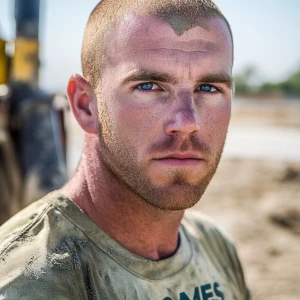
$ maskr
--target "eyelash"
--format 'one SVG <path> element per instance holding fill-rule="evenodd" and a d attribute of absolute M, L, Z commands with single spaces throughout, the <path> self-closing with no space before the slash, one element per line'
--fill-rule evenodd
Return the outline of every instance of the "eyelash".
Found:
<path fill-rule="evenodd" d="M 140 83 L 134 88 L 138 89 L 143 92 L 149 92 L 153 91 L 152 89 L 148 90 L 144 90 L 140 88 L 141 85 L 146 84 L 152 84 L 154 87 L 154 85 L 158 87 L 160 87 L 159 85 L 154 82 L 144 82 Z M 159 89 L 154 89 L 157 90 Z"/>
<path fill-rule="evenodd" d="M 222 93 L 222 89 L 213 85 L 209 84 L 205 83 L 207 84 L 200 84 L 197 88 L 197 89 L 201 87 L 199 86 L 209 86 L 212 88 L 210 89 L 215 89 L 215 91 L 205 91 L 199 90 L 199 92 L 201 92 L 209 94 Z"/>
<path fill-rule="evenodd" d="M 207 94 L 211 94 L 212 95 L 217 93 L 221 93 L 223 92 L 222 89 L 213 85 L 205 83 L 201 84 L 195 89 L 195 91 L 201 86 L 209 86 L 213 89 L 216 89 L 216 91 L 203 91 L 199 90 L 197 91 L 203 93 Z M 163 90 L 161 89 L 156 89 L 144 90 L 140 88 L 141 85 L 146 84 L 152 84 L 158 87 L 160 87 L 157 83 L 148 81 L 150 82 L 144 82 L 140 83 L 134 87 L 134 89 L 138 89 L 140 92 L 147 93 L 155 91 Z"/>

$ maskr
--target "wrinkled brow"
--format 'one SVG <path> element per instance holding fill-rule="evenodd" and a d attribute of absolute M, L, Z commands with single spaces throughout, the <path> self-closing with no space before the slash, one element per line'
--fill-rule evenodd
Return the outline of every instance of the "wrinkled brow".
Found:
<path fill-rule="evenodd" d="M 134 70 L 125 76 L 121 81 L 124 83 L 132 82 L 133 81 L 149 81 L 166 82 L 175 84 L 178 82 L 176 78 L 170 74 L 158 72 L 154 72 L 146 70 Z"/>
<path fill-rule="evenodd" d="M 197 80 L 197 82 L 202 83 L 221 83 L 225 84 L 228 88 L 232 88 L 233 86 L 233 77 L 226 73 L 217 73 L 215 74 L 208 74 L 201 77 Z"/>
<path fill-rule="evenodd" d="M 166 82 L 175 84 L 179 81 L 173 76 L 169 74 L 165 73 L 158 72 L 154 72 L 147 70 L 134 70 L 125 76 L 121 81 L 125 84 L 130 82 L 139 81 L 147 81 L 162 82 Z M 226 73 L 217 73 L 215 74 L 208 74 L 204 75 L 197 80 L 197 82 L 202 83 L 222 83 L 226 85 L 227 87 L 232 88 L 233 86 L 233 80 L 232 76 L 231 76 Z"/>

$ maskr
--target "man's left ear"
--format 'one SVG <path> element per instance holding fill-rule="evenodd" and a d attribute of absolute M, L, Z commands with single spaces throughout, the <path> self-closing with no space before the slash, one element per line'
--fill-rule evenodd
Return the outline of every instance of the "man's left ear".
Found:
<path fill-rule="evenodd" d="M 75 118 L 84 131 L 91 133 L 97 133 L 98 123 L 97 104 L 97 100 L 96 95 L 92 86 L 85 78 L 78 74 L 75 74 L 70 77 L 67 88 L 67 93 L 70 105 Z"/>

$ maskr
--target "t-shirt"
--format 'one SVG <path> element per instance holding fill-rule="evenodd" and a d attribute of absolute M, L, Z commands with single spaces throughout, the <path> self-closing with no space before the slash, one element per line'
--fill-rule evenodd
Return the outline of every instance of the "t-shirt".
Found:
<path fill-rule="evenodd" d="M 151 261 L 130 252 L 115 241 L 104 232 L 71 200 L 58 192 L 52 192 L 40 200 L 32 204 L 16 215 L 0 228 L 0 300 L 33 299 L 53 299 L 58 300 L 69 299 L 73 300 L 94 299 L 123 299 L 134 300 L 138 299 L 173 300 L 240 300 L 249 299 L 249 294 L 245 284 L 242 269 L 233 244 L 213 223 L 209 218 L 197 212 L 187 211 L 183 219 L 179 232 L 179 247 L 173 256 L 159 261 Z"/>

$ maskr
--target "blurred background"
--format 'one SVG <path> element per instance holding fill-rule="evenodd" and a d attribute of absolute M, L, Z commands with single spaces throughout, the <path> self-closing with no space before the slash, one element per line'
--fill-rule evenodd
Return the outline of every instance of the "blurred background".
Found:
<path fill-rule="evenodd" d="M 254 1 L 242 0 L 237 1 L 215 0 L 231 24 L 234 37 L 235 49 L 234 73 L 236 93 L 233 103 L 232 119 L 222 161 L 216 175 L 203 198 L 195 208 L 212 215 L 228 231 L 236 242 L 245 270 L 246 277 L 254 299 L 300 299 L 299 277 L 300 273 L 300 101 L 300 2 L 296 0 L 277 1 L 269 0 Z M 0 224 L 21 208 L 48 192 L 61 186 L 74 171 L 80 157 L 83 141 L 83 133 L 71 116 L 65 96 L 65 89 L 71 73 L 81 73 L 80 60 L 81 42 L 85 24 L 91 11 L 98 1 L 16 0 L 16 8 L 14 0 L 0 0 Z"/>

